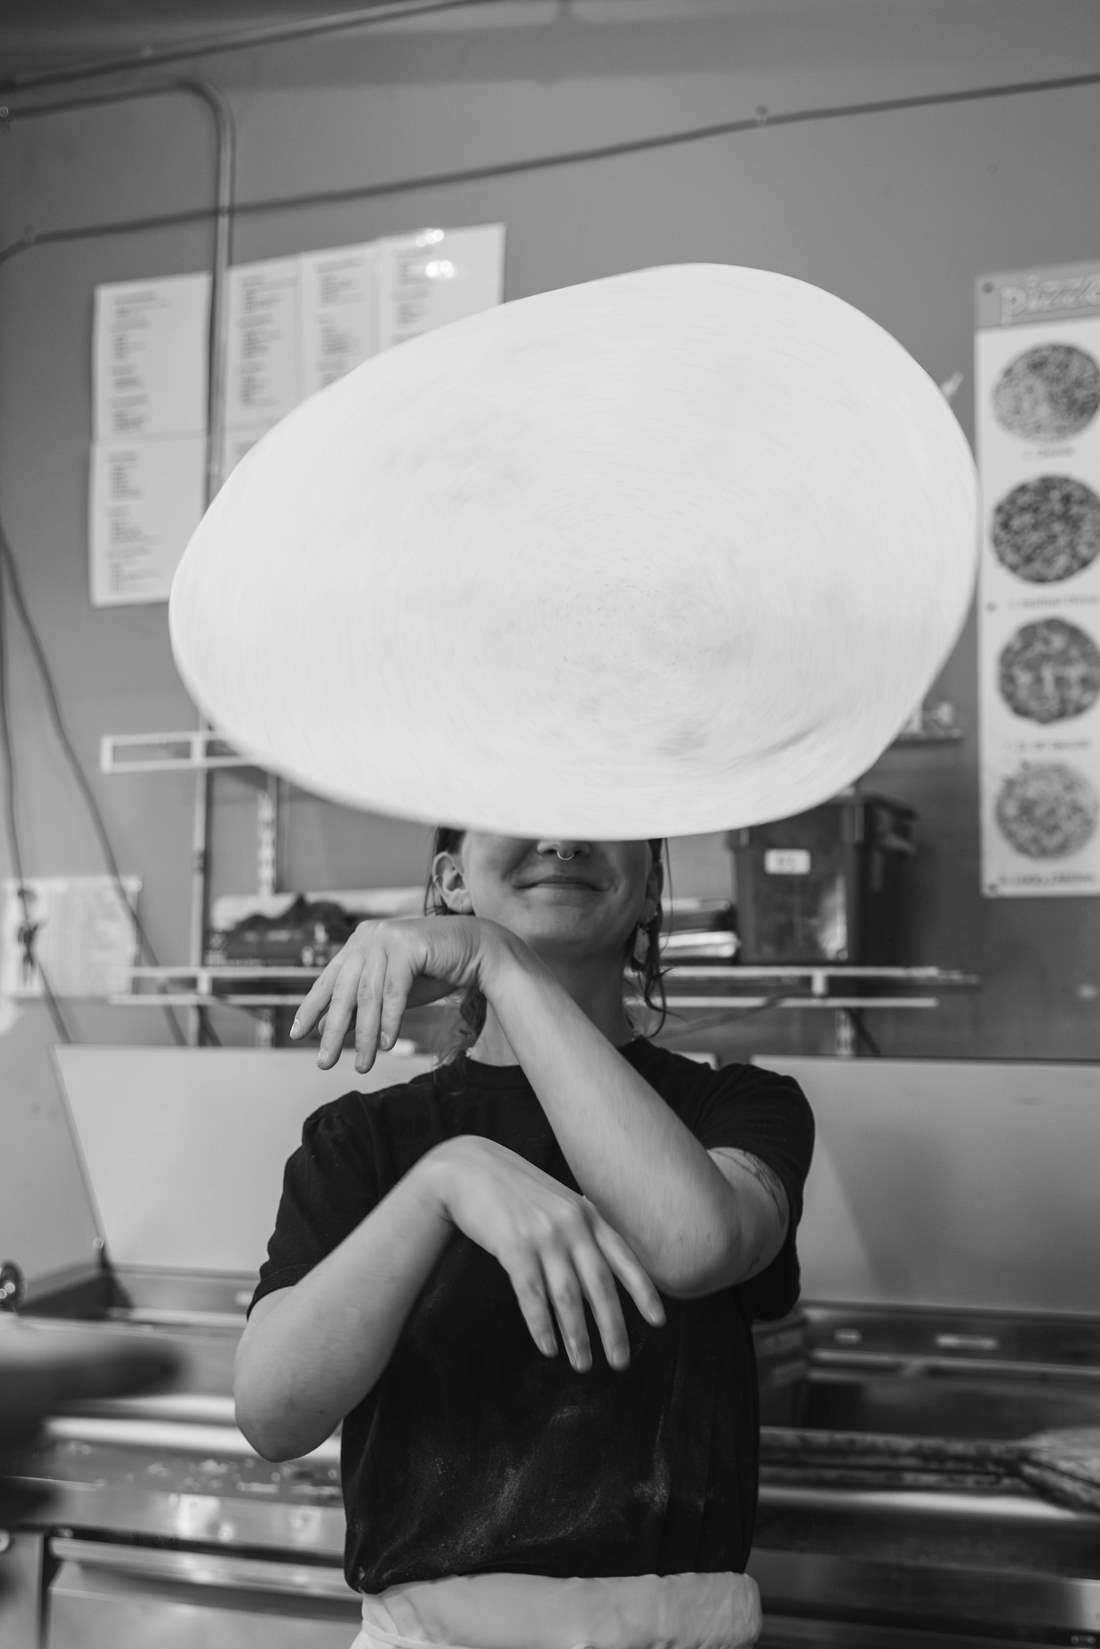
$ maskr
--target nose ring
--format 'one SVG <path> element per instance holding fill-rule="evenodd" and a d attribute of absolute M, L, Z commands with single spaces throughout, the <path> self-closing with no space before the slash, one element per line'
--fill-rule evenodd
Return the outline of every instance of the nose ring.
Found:
<path fill-rule="evenodd" d="M 575 852 L 566 853 L 562 853 L 560 849 L 556 849 L 555 852 L 559 860 L 563 862 L 568 862 L 572 860 L 577 856 Z"/>

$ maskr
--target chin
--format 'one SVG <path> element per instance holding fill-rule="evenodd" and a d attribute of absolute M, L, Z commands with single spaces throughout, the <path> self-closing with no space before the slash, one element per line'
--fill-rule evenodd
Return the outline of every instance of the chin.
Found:
<path fill-rule="evenodd" d="M 606 943 L 595 944 L 590 933 L 527 925 L 524 930 L 513 930 L 536 954 L 547 960 L 604 962 L 613 963 L 621 953 L 625 940 L 610 949 Z"/>

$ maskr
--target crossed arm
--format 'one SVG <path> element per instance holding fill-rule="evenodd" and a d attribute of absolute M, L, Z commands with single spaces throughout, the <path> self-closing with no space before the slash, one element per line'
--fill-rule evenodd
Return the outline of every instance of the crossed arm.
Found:
<path fill-rule="evenodd" d="M 781 1250 L 790 1218 L 786 1192 L 774 1172 L 751 1153 L 725 1147 L 706 1150 L 659 1095 L 598 1030 L 527 947 L 509 948 L 508 961 L 497 969 L 486 990 L 512 1048 L 532 1084 L 581 1191 L 628 1242 L 658 1288 L 672 1298 L 693 1299 L 746 1280 L 764 1269 Z"/>

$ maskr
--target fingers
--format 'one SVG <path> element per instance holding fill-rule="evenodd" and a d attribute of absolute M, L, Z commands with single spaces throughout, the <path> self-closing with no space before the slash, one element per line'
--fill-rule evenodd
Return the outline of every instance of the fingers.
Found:
<path fill-rule="evenodd" d="M 318 1064 L 323 1069 L 331 1068 L 339 1059 L 353 1014 L 357 1011 L 360 985 L 365 975 L 374 979 L 385 967 L 385 957 L 383 952 L 372 951 L 364 958 L 348 958 L 334 981 L 322 1036 Z"/>
<path fill-rule="evenodd" d="M 588 1204 L 576 1204 L 553 1233 L 534 1240 L 520 1259 L 507 1267 L 522 1314 L 537 1348 L 548 1357 L 556 1352 L 555 1323 L 573 1369 L 583 1373 L 592 1368 L 592 1349 L 585 1304 L 592 1312 L 609 1367 L 624 1371 L 630 1362 L 630 1341 L 615 1278 L 619 1279 L 652 1326 L 663 1326 L 665 1315 L 659 1292 L 625 1241 Z"/>
<path fill-rule="evenodd" d="M 663 1304 L 657 1289 L 625 1240 L 593 1209 L 591 1216 L 593 1240 L 610 1269 L 623 1285 L 643 1315 L 654 1326 L 662 1326 L 666 1320 Z"/>
<path fill-rule="evenodd" d="M 290 1032 L 291 1039 L 301 1039 L 308 1034 L 329 1003 L 334 982 L 340 971 L 341 956 L 337 956 L 331 960 L 313 984 L 297 1011 Z"/>
<path fill-rule="evenodd" d="M 597 1245 L 593 1242 L 578 1247 L 573 1256 L 576 1274 L 593 1313 L 609 1365 L 615 1369 L 626 1369 L 630 1359 L 629 1337 L 613 1275 Z"/>
<path fill-rule="evenodd" d="M 373 1063 L 377 1046 L 381 1005 L 381 994 L 387 970 L 387 959 L 384 952 L 376 951 L 367 959 L 357 980 L 355 1004 L 355 1069 L 362 1074 L 368 1071 Z"/>
<path fill-rule="evenodd" d="M 583 1292 L 570 1253 L 555 1247 L 546 1247 L 541 1254 L 542 1268 L 549 1298 L 569 1360 L 577 1372 L 587 1372 L 591 1366 L 591 1348 L 584 1308 Z"/>
<path fill-rule="evenodd" d="M 507 1269 L 520 1309 L 536 1347 L 547 1357 L 556 1355 L 558 1347 L 553 1320 L 548 1302 L 543 1271 L 536 1254 L 532 1252 L 523 1261 Z"/>
<path fill-rule="evenodd" d="M 399 1037 L 402 1021 L 410 993 L 416 976 L 412 967 L 405 959 L 389 958 L 382 994 L 379 1019 L 380 1047 L 385 1051 L 393 1047 Z"/>

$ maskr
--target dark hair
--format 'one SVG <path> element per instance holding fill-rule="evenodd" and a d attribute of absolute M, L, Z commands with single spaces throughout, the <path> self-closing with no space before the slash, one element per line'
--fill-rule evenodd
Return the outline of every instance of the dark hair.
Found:
<path fill-rule="evenodd" d="M 634 956 L 636 930 L 627 939 L 624 948 L 624 960 L 634 976 L 634 982 L 645 1006 L 659 1014 L 659 1022 L 652 1034 L 657 1034 L 664 1026 L 668 1011 L 664 985 L 665 970 L 661 966 L 660 936 L 663 919 L 662 906 L 659 899 L 654 916 L 644 927 L 647 942 L 643 961 L 639 962 Z M 459 1009 L 459 1029 L 457 1042 L 447 1056 L 450 1063 L 460 1060 L 482 1032 L 486 1015 L 486 999 L 475 985 L 463 994 Z M 432 867 L 437 853 L 457 850 L 461 845 L 465 831 L 441 825 L 435 829 L 424 901 L 425 915 L 451 915 L 436 886 Z M 671 877 L 667 867 L 667 842 L 660 838 L 651 838 L 649 842 L 653 864 L 665 863 L 665 884 L 671 886 Z"/>

